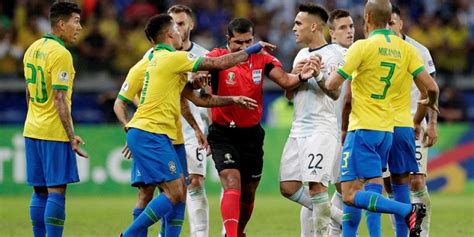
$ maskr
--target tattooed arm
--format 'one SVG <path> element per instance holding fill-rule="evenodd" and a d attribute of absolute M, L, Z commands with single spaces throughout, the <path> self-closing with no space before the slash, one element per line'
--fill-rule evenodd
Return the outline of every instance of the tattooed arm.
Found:
<path fill-rule="evenodd" d="M 216 107 L 232 105 L 237 105 L 240 107 L 250 109 L 254 109 L 258 107 L 257 102 L 250 98 L 242 96 L 218 96 L 206 93 L 197 93 L 193 90 L 191 85 L 187 84 L 183 90 L 182 95 L 193 103 L 197 106 L 204 107 Z"/>
<path fill-rule="evenodd" d="M 84 144 L 84 141 L 79 136 L 75 136 L 72 126 L 72 120 L 70 112 L 66 102 L 66 98 L 67 92 L 66 90 L 53 90 L 55 107 L 60 119 L 64 129 L 65 129 L 66 133 L 74 151 L 79 155 L 85 158 L 89 158 L 87 154 L 79 148 L 79 144 Z"/>

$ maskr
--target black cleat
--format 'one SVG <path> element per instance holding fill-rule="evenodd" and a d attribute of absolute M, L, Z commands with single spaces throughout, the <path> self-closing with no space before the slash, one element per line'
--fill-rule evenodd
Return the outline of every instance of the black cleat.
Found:
<path fill-rule="evenodd" d="M 406 223 L 410 232 L 409 236 L 412 237 L 419 237 L 421 232 L 421 224 L 423 219 L 426 215 L 426 207 L 424 204 L 420 203 L 416 203 L 412 204 L 412 210 L 405 218 Z"/>

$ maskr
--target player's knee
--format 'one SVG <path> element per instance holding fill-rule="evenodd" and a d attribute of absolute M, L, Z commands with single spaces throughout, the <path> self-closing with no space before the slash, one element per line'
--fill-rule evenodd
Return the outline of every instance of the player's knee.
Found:
<path fill-rule="evenodd" d="M 240 190 L 241 188 L 241 183 L 240 176 L 232 173 L 225 173 L 223 170 L 220 174 L 221 181 L 224 188 L 225 189 L 236 189 Z"/>
<path fill-rule="evenodd" d="M 294 193 L 294 191 L 289 189 L 287 186 L 280 184 L 280 192 L 283 197 L 287 198 L 291 197 Z"/>
<path fill-rule="evenodd" d="M 154 192 L 155 187 L 153 186 L 144 186 L 139 188 L 138 201 L 138 205 L 143 206 L 145 206 L 152 200 Z"/>
<path fill-rule="evenodd" d="M 188 186 L 188 189 L 190 189 L 198 187 L 204 187 L 204 177 L 200 175 L 191 175 L 189 176 L 190 182 Z"/>
<path fill-rule="evenodd" d="M 354 196 L 356 195 L 350 192 L 343 192 L 342 195 L 342 200 L 344 203 L 344 204 L 352 206 L 354 205 Z"/>
<path fill-rule="evenodd" d="M 410 178 L 410 184 L 411 188 L 413 191 L 417 191 L 422 189 L 426 186 L 425 182 L 424 177 L 423 175 L 412 175 Z"/>

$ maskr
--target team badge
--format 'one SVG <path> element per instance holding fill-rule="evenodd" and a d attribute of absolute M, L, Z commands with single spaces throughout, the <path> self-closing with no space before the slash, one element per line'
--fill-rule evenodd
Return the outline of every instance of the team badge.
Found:
<path fill-rule="evenodd" d="M 258 70 L 253 70 L 252 73 L 252 78 L 255 85 L 259 85 L 261 83 L 262 77 L 262 69 L 256 69 Z"/>
<path fill-rule="evenodd" d="M 128 91 L 129 86 L 127 82 L 126 82 L 122 85 L 121 90 L 121 92 L 125 92 Z"/>
<path fill-rule="evenodd" d="M 60 81 L 63 82 L 67 82 L 69 78 L 69 73 L 66 71 L 61 71 L 58 76 Z"/>
<path fill-rule="evenodd" d="M 168 164 L 170 172 L 172 173 L 176 173 L 176 166 L 173 161 L 170 161 Z"/>
<path fill-rule="evenodd" d="M 229 72 L 227 76 L 226 83 L 226 84 L 231 85 L 235 85 L 236 83 L 235 77 L 235 73 L 233 72 Z"/>
<path fill-rule="evenodd" d="M 230 153 L 226 153 L 224 156 L 225 159 L 224 164 L 232 164 L 236 162 L 233 160 L 232 159 L 232 155 Z"/>

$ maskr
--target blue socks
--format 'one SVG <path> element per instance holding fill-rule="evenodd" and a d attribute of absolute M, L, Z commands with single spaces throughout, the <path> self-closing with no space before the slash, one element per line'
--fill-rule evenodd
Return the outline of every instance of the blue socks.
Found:
<path fill-rule="evenodd" d="M 409 188 L 408 184 L 397 185 L 392 183 L 392 188 L 393 192 L 394 200 L 400 202 L 410 204 L 410 197 Z M 396 231 L 396 236 L 399 237 L 404 237 L 408 236 L 408 231 L 409 233 L 408 227 L 405 222 L 405 218 L 404 217 L 399 215 L 395 215 Z"/>
<path fill-rule="evenodd" d="M 361 214 L 362 210 L 358 208 L 343 204 L 342 228 L 342 237 L 355 237 L 357 236 L 358 228 L 361 218 Z"/>
<path fill-rule="evenodd" d="M 49 193 L 48 196 L 46 205 L 44 213 L 44 220 L 48 237 L 61 237 L 63 232 L 63 228 L 65 220 L 65 197 L 63 194 L 55 193 Z"/>
<path fill-rule="evenodd" d="M 171 211 L 172 211 L 173 207 L 172 202 L 162 193 L 155 198 L 149 203 L 145 209 L 134 221 L 123 234 L 123 237 L 139 236 L 143 230 L 146 230 L 150 226 L 159 220 Z"/>
<path fill-rule="evenodd" d="M 370 237 L 381 237 L 381 213 L 377 212 L 367 211 L 366 214 L 366 221 Z M 371 183 L 367 183 L 365 186 L 365 190 L 368 191 L 380 194 L 382 193 L 383 186 L 381 184 Z"/>
<path fill-rule="evenodd" d="M 146 209 L 143 208 L 134 208 L 133 211 L 133 220 L 136 220 L 141 213 Z M 136 236 L 139 237 L 147 237 L 148 229 L 143 230 L 139 235 Z"/>
<path fill-rule="evenodd" d="M 44 237 L 46 234 L 45 224 L 44 220 L 45 214 L 44 216 L 47 200 L 47 196 L 38 195 L 37 193 L 33 193 L 31 198 L 30 209 L 30 218 L 32 222 L 33 229 L 33 233 L 34 237 Z"/>
<path fill-rule="evenodd" d="M 173 207 L 172 211 L 167 214 L 164 219 L 165 232 L 164 236 L 169 237 L 177 237 L 180 235 L 182 227 L 184 221 L 185 209 L 185 203 L 181 202 L 173 206 Z"/>
<path fill-rule="evenodd" d="M 377 193 L 365 191 L 360 191 L 355 194 L 354 203 L 356 207 L 365 209 L 374 212 L 387 213 L 396 214 L 405 217 L 411 212 L 412 208 L 411 204 L 407 204 L 394 201 L 388 199 Z"/>

